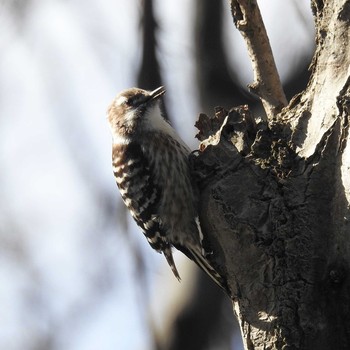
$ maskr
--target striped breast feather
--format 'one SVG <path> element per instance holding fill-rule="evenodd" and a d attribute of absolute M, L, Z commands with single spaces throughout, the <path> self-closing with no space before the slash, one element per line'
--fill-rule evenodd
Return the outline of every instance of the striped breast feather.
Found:
<path fill-rule="evenodd" d="M 159 206 L 161 195 L 161 190 L 154 179 L 154 172 L 150 163 L 142 151 L 141 145 L 135 141 L 126 145 L 115 145 L 113 149 L 113 168 L 116 181 L 124 201 L 139 226 L 147 232 L 153 230 L 154 223 L 160 223 L 158 218 Z"/>
<path fill-rule="evenodd" d="M 141 228 L 151 247 L 157 251 L 163 253 L 176 278 L 180 279 L 179 275 L 174 262 L 171 249 L 171 245 L 166 235 L 166 228 L 163 226 L 161 217 L 159 215 L 159 208 L 162 196 L 162 190 L 155 180 L 155 173 L 153 165 L 144 153 L 140 144 L 136 142 L 126 144 L 117 144 L 113 146 L 113 169 L 116 180 L 123 199 L 125 203 L 139 227 Z"/>

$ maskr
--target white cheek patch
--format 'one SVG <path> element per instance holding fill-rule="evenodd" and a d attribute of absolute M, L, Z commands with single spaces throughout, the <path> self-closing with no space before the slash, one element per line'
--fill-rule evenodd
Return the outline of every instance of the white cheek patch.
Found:
<path fill-rule="evenodd" d="M 135 111 L 131 111 L 127 112 L 124 116 L 124 120 L 126 125 L 130 126 L 134 126 L 133 125 L 135 121 Z"/>

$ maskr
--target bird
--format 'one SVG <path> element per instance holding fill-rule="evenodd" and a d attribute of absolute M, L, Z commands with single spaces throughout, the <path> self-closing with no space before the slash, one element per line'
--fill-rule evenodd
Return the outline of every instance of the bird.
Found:
<path fill-rule="evenodd" d="M 137 88 L 132 88 L 121 91 L 113 100 L 108 109 L 108 119 L 112 136 L 112 165 L 114 176 L 122 198 L 126 206 L 152 248 L 165 256 L 167 262 L 176 278 L 181 279 L 173 258 L 172 247 L 181 251 L 198 265 L 218 284 L 222 287 L 226 282 L 208 260 L 209 253 L 203 247 L 203 236 L 198 215 L 198 195 L 192 179 L 189 161 L 190 149 L 166 119 L 161 101 L 166 89 L 162 86 L 150 91 Z"/>

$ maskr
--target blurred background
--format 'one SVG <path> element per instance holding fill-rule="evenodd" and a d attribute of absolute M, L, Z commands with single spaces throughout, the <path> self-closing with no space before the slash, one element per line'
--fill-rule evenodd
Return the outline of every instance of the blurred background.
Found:
<path fill-rule="evenodd" d="M 259 113 L 259 103 L 247 91 L 246 86 L 252 79 L 251 65 L 242 40 L 233 25 L 228 1 L 214 0 L 179 1 L 161 0 L 0 0 L 0 196 L 0 349 L 15 350 L 64 350 L 241 349 L 240 333 L 233 319 L 230 303 L 219 289 L 179 253 L 175 256 L 183 282 L 177 283 L 163 257 L 152 250 L 126 211 L 116 187 L 111 168 L 111 138 L 106 119 L 106 110 L 113 97 L 122 89 L 134 86 L 150 89 L 166 85 L 165 105 L 170 119 L 183 138 L 194 150 L 196 146 L 194 122 L 201 111 L 212 115 L 214 106 L 230 107 L 247 103 Z M 313 21 L 308 0 L 260 0 L 260 4 L 280 74 L 289 98 L 304 88 L 308 78 L 308 68 L 314 48 Z"/>

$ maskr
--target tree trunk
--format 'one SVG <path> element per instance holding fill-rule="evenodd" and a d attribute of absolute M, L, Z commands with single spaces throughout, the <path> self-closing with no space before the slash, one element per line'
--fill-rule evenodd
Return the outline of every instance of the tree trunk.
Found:
<path fill-rule="evenodd" d="M 228 112 L 217 108 L 214 119 L 201 115 L 197 124 L 202 151 L 193 162 L 201 191 L 201 223 L 212 252 L 212 259 L 222 274 L 227 277 L 234 310 L 240 325 L 245 349 L 350 349 L 350 211 L 350 151 L 348 117 L 350 102 L 349 74 L 350 58 L 349 34 L 350 2 L 345 0 L 314 0 L 312 4 L 316 27 L 316 50 L 311 68 L 311 78 L 305 91 L 292 99 L 288 106 L 268 122 L 252 117 L 245 106 Z"/>

